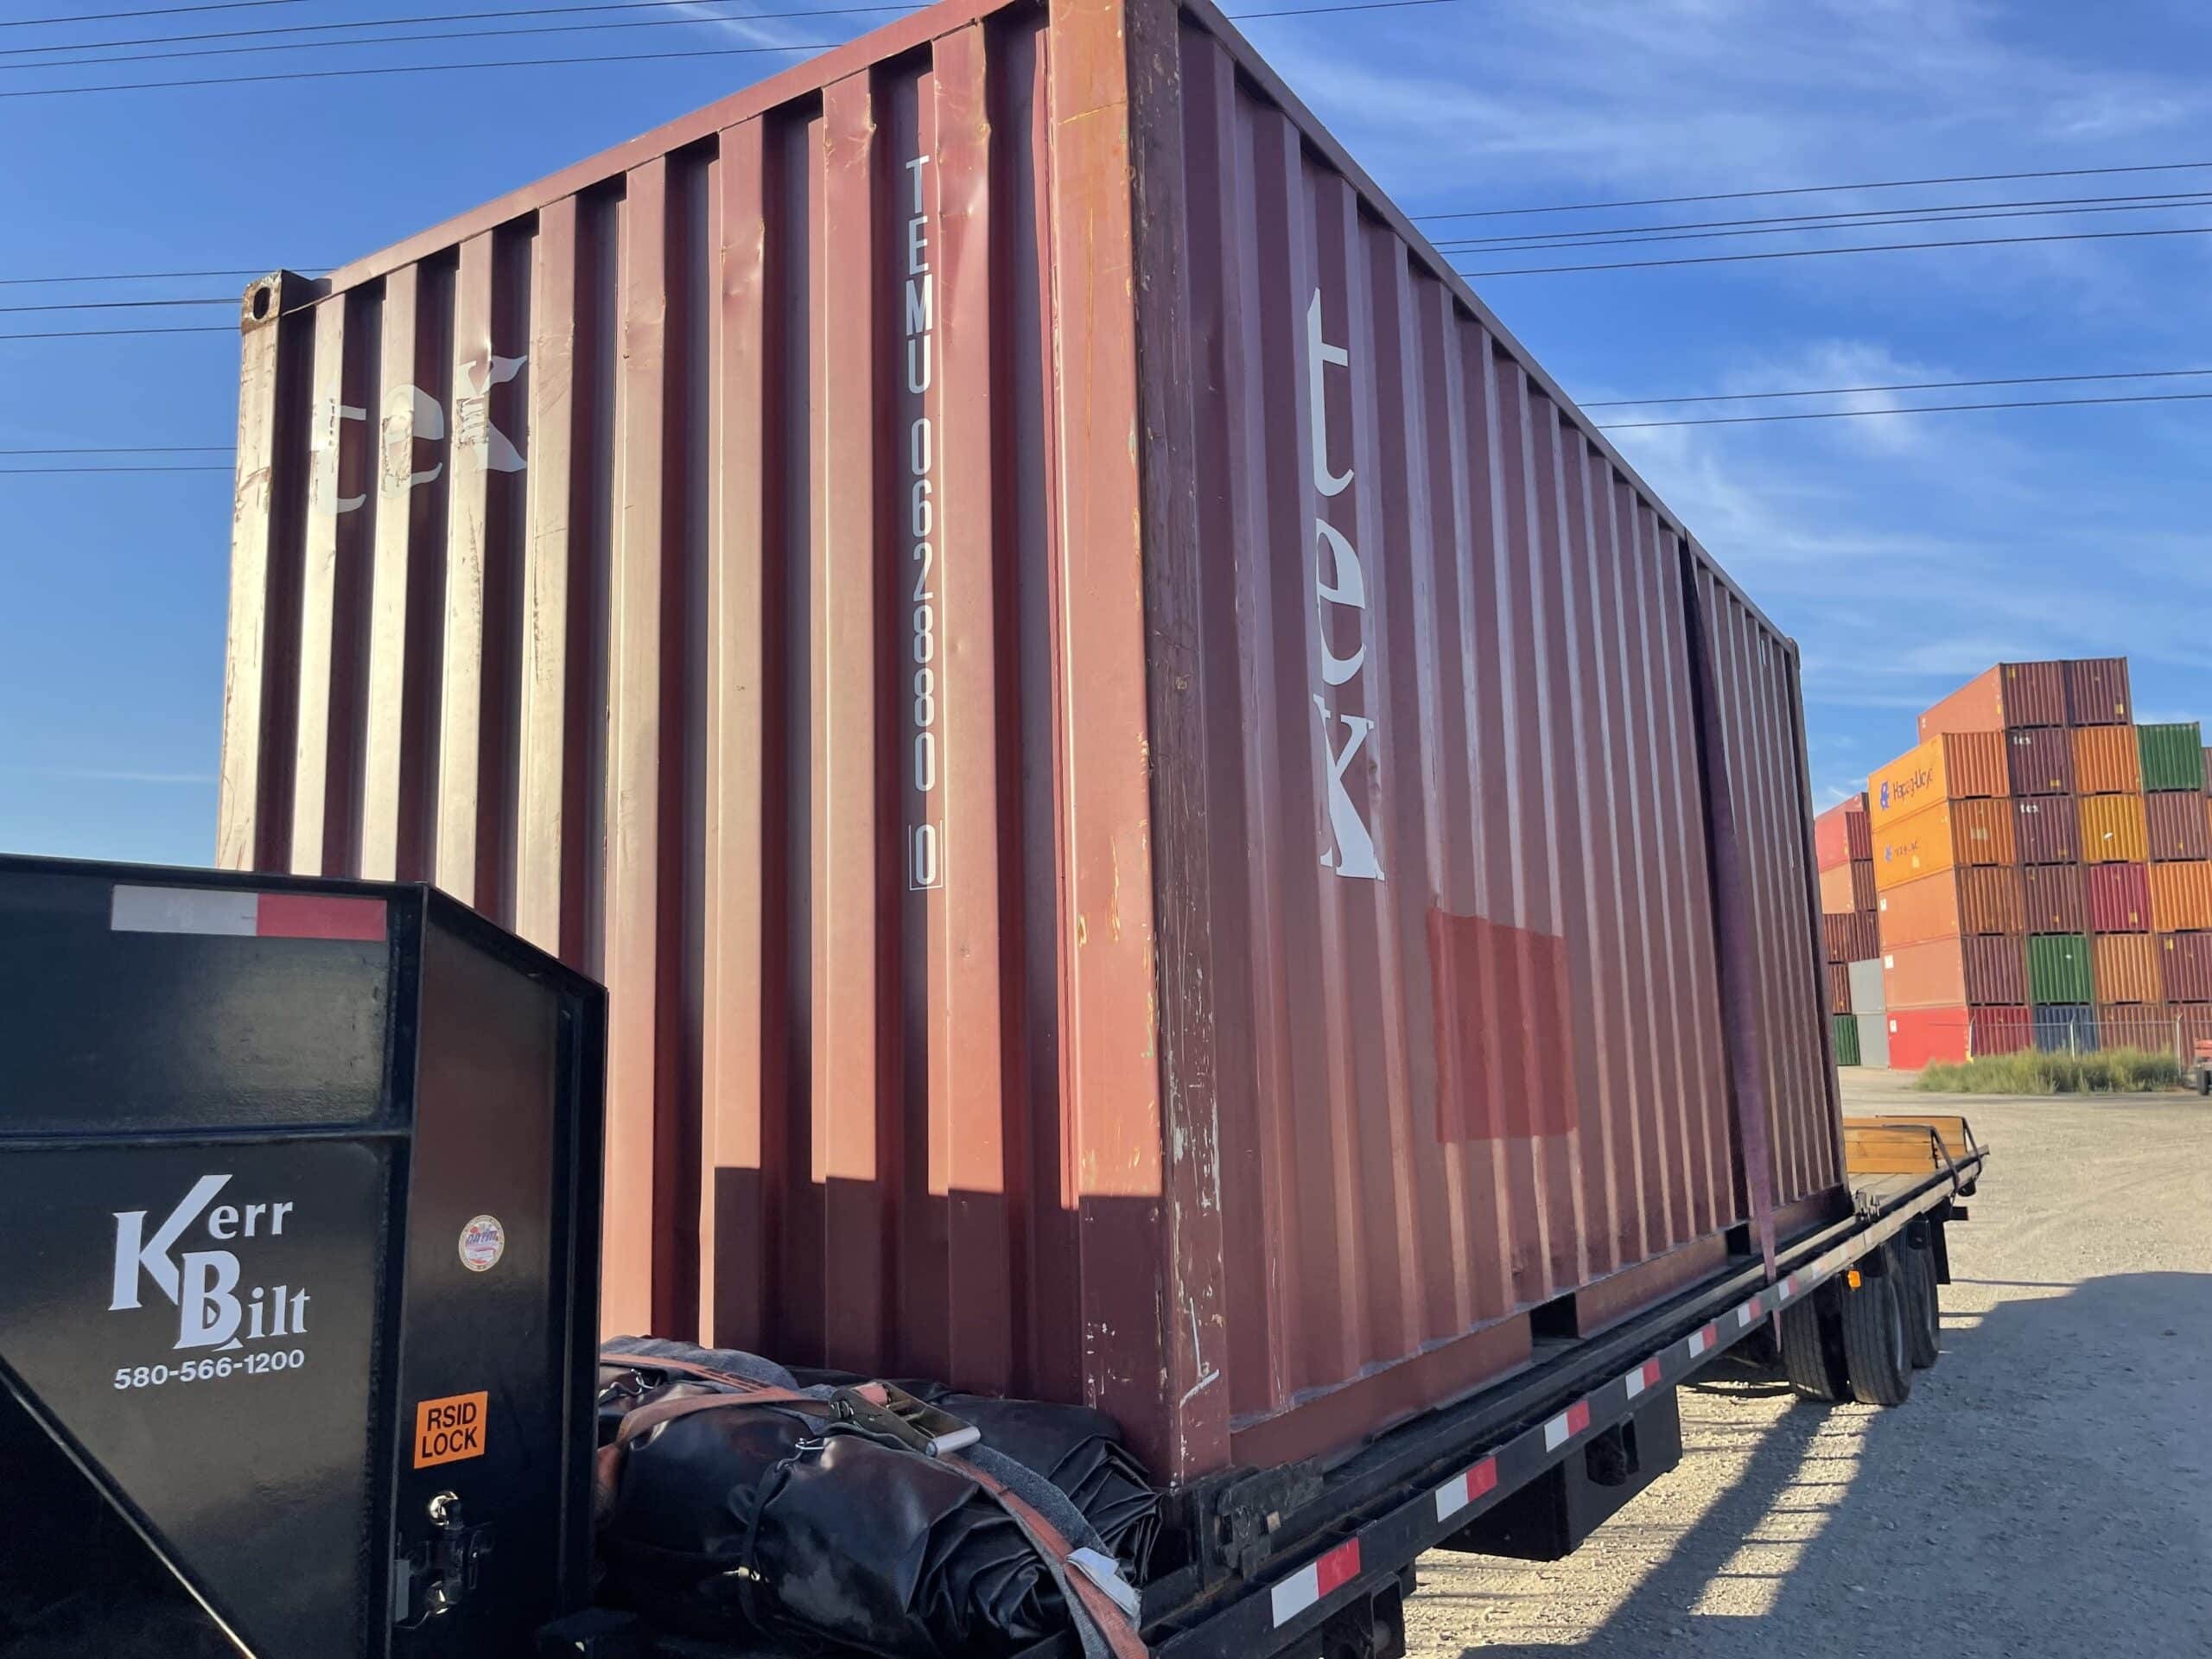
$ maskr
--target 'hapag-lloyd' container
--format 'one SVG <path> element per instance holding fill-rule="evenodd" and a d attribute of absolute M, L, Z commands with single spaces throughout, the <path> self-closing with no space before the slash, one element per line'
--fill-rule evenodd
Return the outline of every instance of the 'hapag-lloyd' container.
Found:
<path fill-rule="evenodd" d="M 1714 565 L 1428 245 L 1210 6 L 1148 0 L 948 1 L 320 281 L 272 276 L 247 294 L 219 848 L 226 865 L 431 879 L 610 985 L 605 1302 L 609 1321 L 866 1371 L 1094 1402 L 1118 1417 L 1163 1479 L 1334 1451 L 1523 1363 L 1535 1323 L 1590 1332 L 1717 1269 L 1732 1226 L 1788 1235 L 1836 1213 L 1841 1180 L 1796 649 Z"/>

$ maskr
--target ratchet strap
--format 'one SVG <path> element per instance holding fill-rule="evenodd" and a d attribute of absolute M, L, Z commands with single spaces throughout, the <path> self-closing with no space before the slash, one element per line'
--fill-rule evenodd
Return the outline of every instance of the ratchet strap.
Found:
<path fill-rule="evenodd" d="M 849 1422 L 865 1433 L 878 1430 L 879 1416 L 856 1414 L 856 1406 L 887 1415 L 891 1399 L 884 1384 L 872 1383 L 843 1391 L 830 1400 L 768 1386 L 732 1373 L 673 1358 L 616 1352 L 601 1354 L 600 1363 L 682 1376 L 728 1389 L 731 1392 L 683 1395 L 649 1402 L 624 1414 L 614 1441 L 599 1452 L 596 1474 L 602 1508 L 610 1507 L 623 1453 L 632 1441 L 670 1421 L 709 1409 L 779 1407 L 835 1421 Z M 1074 1560 L 1078 1551 L 1046 1517 L 994 1475 L 957 1452 L 946 1452 L 936 1459 L 956 1468 L 998 1503 L 1015 1523 L 1060 1588 L 1071 1620 L 1087 1624 L 1116 1659 L 1150 1659 L 1129 1618 Z M 894 1435 L 904 1450 L 918 1450 L 907 1437 Z"/>

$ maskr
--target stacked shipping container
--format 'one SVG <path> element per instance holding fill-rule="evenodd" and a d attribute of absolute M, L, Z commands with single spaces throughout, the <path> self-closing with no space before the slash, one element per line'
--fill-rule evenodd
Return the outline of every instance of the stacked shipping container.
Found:
<path fill-rule="evenodd" d="M 1882 889 L 1879 923 L 1896 1065 L 1907 1067 L 2028 1047 L 2171 1046 L 2194 1024 L 2212 1029 L 2212 807 L 2202 733 L 2195 724 L 2134 725 L 2125 659 L 2000 664 L 1938 702 L 1919 719 L 1922 746 L 1872 776 L 1869 798 Z"/>
<path fill-rule="evenodd" d="M 1819 872 L 1823 949 L 1827 965 L 1828 1007 L 1834 1025 L 1837 1063 L 1840 1065 L 1883 1065 L 1886 1042 L 1868 1044 L 1863 1029 L 1868 1019 L 1882 1019 L 1883 1008 L 1861 1006 L 1868 1000 L 1854 991 L 1854 976 L 1864 985 L 1865 975 L 1853 976 L 1853 965 L 1874 961 L 1879 954 L 1875 870 L 1866 796 L 1862 793 L 1828 810 L 1815 820 L 1815 859 Z"/>

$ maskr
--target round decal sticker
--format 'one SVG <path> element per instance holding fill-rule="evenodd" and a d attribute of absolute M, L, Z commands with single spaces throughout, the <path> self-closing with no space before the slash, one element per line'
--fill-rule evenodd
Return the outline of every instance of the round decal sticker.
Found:
<path fill-rule="evenodd" d="M 496 1217 L 486 1214 L 473 1217 L 462 1230 L 459 1243 L 459 1254 L 463 1265 L 473 1272 L 486 1272 L 497 1264 L 503 1255 L 506 1240 L 504 1227 Z"/>

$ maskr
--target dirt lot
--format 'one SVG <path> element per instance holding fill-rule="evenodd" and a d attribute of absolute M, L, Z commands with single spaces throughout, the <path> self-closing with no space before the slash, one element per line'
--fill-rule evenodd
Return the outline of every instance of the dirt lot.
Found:
<path fill-rule="evenodd" d="M 1952 1233 L 1953 1284 L 1944 1291 L 1944 1356 L 1902 1408 L 1816 1408 L 1753 1383 L 1722 1384 L 1683 1393 L 1685 1460 L 1567 1562 L 1532 1567 L 1437 1553 L 1421 1563 L 1422 1591 L 1409 1606 L 1410 1651 L 1424 1659 L 1576 1653 L 1606 1659 L 1695 1654 L 1700 1659 L 1789 1659 L 1923 1652 L 1980 1659 L 2212 1654 L 2212 1107 L 2180 1096 L 2120 1101 L 1966 1099 L 1955 1103 L 1997 1152 L 1967 1224 Z M 1878 1073 L 1847 1085 L 1851 1109 L 1894 1111 L 1929 1103 Z"/>

